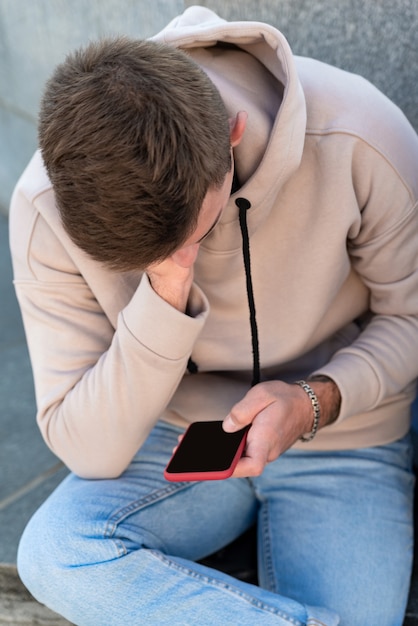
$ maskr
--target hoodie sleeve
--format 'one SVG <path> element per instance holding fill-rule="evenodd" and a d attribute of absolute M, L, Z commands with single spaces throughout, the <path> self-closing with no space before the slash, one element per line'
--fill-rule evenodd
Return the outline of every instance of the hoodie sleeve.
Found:
<path fill-rule="evenodd" d="M 414 162 L 418 163 L 418 144 L 411 131 L 409 141 L 398 143 L 400 157 L 397 162 L 364 142 L 360 142 L 353 159 L 353 181 L 359 203 L 358 221 L 353 223 L 348 242 L 348 249 L 353 267 L 369 290 L 369 304 L 371 315 L 363 330 L 352 344 L 336 352 L 329 363 L 318 372 L 330 376 L 339 386 L 342 397 L 340 421 L 353 415 L 373 410 L 408 389 L 408 395 L 418 373 L 418 192 L 413 175 L 406 176 Z"/>
<path fill-rule="evenodd" d="M 103 311 L 90 288 L 75 266 L 66 250 L 43 218 L 18 186 L 13 196 L 10 215 L 10 238 L 16 291 L 23 318 L 33 370 L 38 411 L 37 419 L 46 444 L 77 475 L 87 478 L 116 477 L 126 468 L 165 408 L 185 371 L 188 358 L 205 320 L 208 305 L 205 297 L 196 286 L 192 287 L 191 297 L 194 317 L 182 314 L 155 294 L 145 274 L 128 304 L 120 311 L 115 328 Z"/>

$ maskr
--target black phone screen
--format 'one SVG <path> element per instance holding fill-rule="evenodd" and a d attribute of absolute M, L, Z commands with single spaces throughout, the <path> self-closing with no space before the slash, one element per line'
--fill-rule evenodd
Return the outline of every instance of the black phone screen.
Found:
<path fill-rule="evenodd" d="M 225 471 L 231 466 L 248 428 L 248 426 L 234 433 L 226 433 L 222 427 L 222 421 L 212 421 L 208 422 L 196 422 L 190 425 L 183 439 L 179 445 L 167 468 L 168 472 L 174 473 L 193 472 L 210 472 Z"/>

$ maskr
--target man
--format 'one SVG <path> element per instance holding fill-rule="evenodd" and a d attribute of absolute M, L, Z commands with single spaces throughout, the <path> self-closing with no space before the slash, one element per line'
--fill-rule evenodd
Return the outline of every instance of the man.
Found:
<path fill-rule="evenodd" d="M 341 624 L 345 626 L 402 625 L 408 590 L 412 556 L 412 475 L 408 429 L 418 367 L 417 137 L 401 112 L 365 80 L 315 61 L 293 57 L 283 36 L 275 28 L 260 23 L 227 23 L 205 8 L 194 6 L 150 42 L 114 40 L 93 44 L 69 56 L 49 80 L 40 110 L 40 148 L 16 187 L 11 206 L 11 244 L 16 284 L 33 366 L 40 427 L 47 443 L 73 472 L 32 518 L 20 543 L 18 566 L 23 580 L 38 599 L 77 624 Z M 245 452 L 230 480 L 168 483 L 162 474 L 179 436 L 192 421 L 221 419 L 229 433 L 251 423 Z M 260 587 L 251 586 L 195 563 L 233 540 L 257 520 Z"/>

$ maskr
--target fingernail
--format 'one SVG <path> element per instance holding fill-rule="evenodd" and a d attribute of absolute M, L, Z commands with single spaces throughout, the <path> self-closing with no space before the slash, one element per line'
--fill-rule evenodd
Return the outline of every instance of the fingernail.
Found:
<path fill-rule="evenodd" d="M 230 433 L 234 432 L 238 429 L 237 428 L 234 422 L 231 417 L 229 415 L 224 419 L 223 424 L 223 428 L 225 432 L 229 432 Z"/>

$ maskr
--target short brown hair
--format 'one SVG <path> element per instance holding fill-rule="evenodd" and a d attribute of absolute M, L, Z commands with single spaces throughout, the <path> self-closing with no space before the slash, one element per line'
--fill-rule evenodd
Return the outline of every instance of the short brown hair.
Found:
<path fill-rule="evenodd" d="M 196 226 L 197 218 L 208 188 L 221 186 L 231 165 L 228 116 L 219 92 L 206 75 L 186 53 L 167 45 L 149 41 L 114 38 L 93 43 L 72 53 L 58 66 L 47 84 L 41 104 L 39 120 L 39 142 L 45 164 L 54 189 L 64 227 L 74 242 L 92 257 L 117 270 L 143 269 L 151 263 L 167 257 L 184 242 Z"/>

